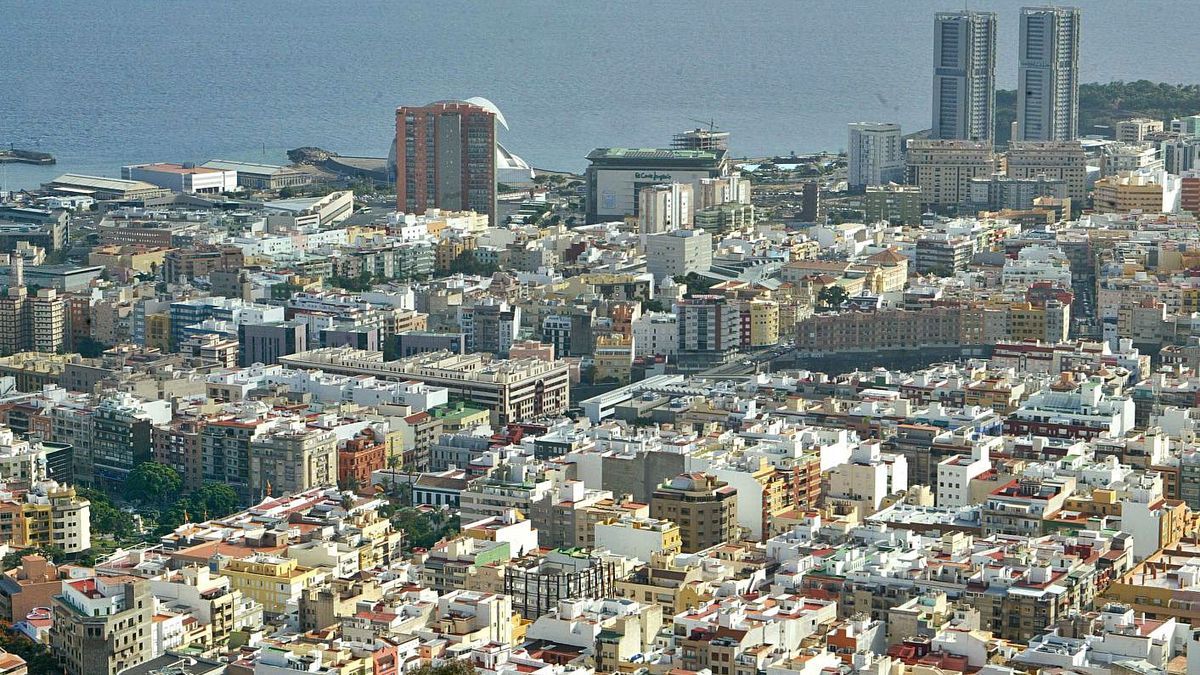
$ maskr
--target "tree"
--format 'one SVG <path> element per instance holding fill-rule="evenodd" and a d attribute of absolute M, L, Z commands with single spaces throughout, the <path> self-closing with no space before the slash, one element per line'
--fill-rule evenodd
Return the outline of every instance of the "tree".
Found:
<path fill-rule="evenodd" d="M 65 556 L 64 550 L 60 547 L 51 545 L 52 546 L 42 546 L 13 550 L 6 554 L 0 562 L 0 565 L 6 570 L 12 569 L 19 566 L 22 557 L 29 555 L 38 555 L 53 563 L 62 562 Z"/>
<path fill-rule="evenodd" d="M 661 301 L 656 299 L 646 300 L 642 301 L 642 309 L 646 312 L 661 312 L 666 311 L 666 309 Z"/>
<path fill-rule="evenodd" d="M 432 663 L 426 663 L 415 670 L 411 671 L 412 675 L 475 675 L 476 671 L 475 666 L 468 661 L 460 660 L 451 660 L 436 665 Z"/>
<path fill-rule="evenodd" d="M 61 668 L 47 646 L 30 640 L 22 634 L 5 625 L 0 630 L 0 649 L 24 659 L 29 673 L 48 673 L 61 672 Z"/>
<path fill-rule="evenodd" d="M 220 483 L 207 483 L 191 495 L 188 500 L 194 506 L 201 507 L 207 512 L 208 518 L 220 518 L 238 511 L 239 501 L 237 493 L 228 485 Z"/>
<path fill-rule="evenodd" d="M 78 353 L 82 356 L 89 358 L 95 358 L 100 356 L 109 346 L 102 343 L 89 336 L 80 339 L 75 346 Z"/>
<path fill-rule="evenodd" d="M 77 488 L 77 492 L 80 496 L 89 500 L 91 527 L 93 533 L 110 535 L 119 539 L 128 537 L 133 535 L 133 524 L 129 516 L 114 505 L 106 493 L 90 488 Z"/>
<path fill-rule="evenodd" d="M 845 303 L 849 298 L 849 294 L 844 287 L 836 285 L 831 285 L 823 288 L 819 291 L 817 300 L 820 306 L 826 309 L 834 309 L 839 307 Z"/>
<path fill-rule="evenodd" d="M 230 486 L 220 483 L 208 483 L 186 497 L 177 501 L 159 515 L 156 533 L 162 535 L 170 532 L 185 522 L 193 522 L 224 517 L 238 510 L 239 502 L 237 494 Z"/>
<path fill-rule="evenodd" d="M 430 548 L 443 538 L 456 534 L 460 529 L 458 516 L 447 518 L 443 512 L 437 511 L 428 512 L 409 507 L 398 509 L 392 517 L 394 525 L 405 532 L 407 543 L 410 547 Z"/>
<path fill-rule="evenodd" d="M 464 252 L 449 263 L 448 270 L 452 274 L 458 274 L 486 276 L 491 276 L 500 268 L 494 263 L 483 263 L 478 260 L 475 251 L 469 250 Z"/>
<path fill-rule="evenodd" d="M 365 292 L 371 290 L 372 277 L 369 272 L 364 272 L 356 277 L 346 277 L 338 275 L 332 275 L 327 279 L 330 286 L 351 292 Z"/>
<path fill-rule="evenodd" d="M 128 475 L 124 484 L 124 496 L 131 501 L 145 504 L 162 505 L 171 501 L 178 496 L 182 487 L 182 479 L 175 469 L 159 462 L 147 461 L 136 466 Z"/>

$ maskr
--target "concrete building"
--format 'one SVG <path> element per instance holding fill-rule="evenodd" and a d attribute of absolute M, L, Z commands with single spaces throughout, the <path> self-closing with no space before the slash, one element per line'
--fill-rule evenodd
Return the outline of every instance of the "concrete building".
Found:
<path fill-rule="evenodd" d="M 901 181 L 904 174 L 904 151 L 900 125 L 892 123 L 878 123 L 858 122 L 849 124 L 848 165 L 848 184 L 851 190 L 861 189 L 871 185 L 879 185 Z"/>
<path fill-rule="evenodd" d="M 737 490 L 710 474 L 698 473 L 688 473 L 679 475 L 661 484 L 654 492 L 650 501 L 651 516 L 656 519 L 673 522 L 678 525 L 682 552 L 691 553 L 729 542 L 740 540 L 737 512 L 738 507 Z"/>
<path fill-rule="evenodd" d="M 63 579 L 72 568 L 67 567 L 59 568 L 40 555 L 30 554 L 22 557 L 19 565 L 0 573 L 0 620 L 12 625 L 22 620 L 36 608 L 51 607 L 53 596 L 60 593 Z"/>
<path fill-rule="evenodd" d="M 667 357 L 669 361 L 674 361 L 678 351 L 679 339 L 677 315 L 673 314 L 649 312 L 634 320 L 632 324 L 632 331 L 636 355 L 642 357 L 661 355 Z"/>
<path fill-rule="evenodd" d="M 834 467 L 829 475 L 829 490 L 825 499 L 849 502 L 858 505 L 864 514 L 870 514 L 880 509 L 887 497 L 907 490 L 908 470 L 906 457 L 901 454 L 881 454 L 881 445 L 876 441 L 865 441 L 852 449 L 849 461 Z"/>
<path fill-rule="evenodd" d="M 1148 213 L 1175 212 L 1180 205 L 1182 185 L 1179 178 L 1170 174 L 1160 173 L 1156 174 L 1138 173 L 1120 173 L 1097 180 L 1094 187 L 1093 200 L 1093 209 L 1099 213 L 1124 213 L 1137 212 Z"/>
<path fill-rule="evenodd" d="M 923 212 L 923 200 L 921 187 L 917 186 L 889 184 L 877 186 L 867 186 L 863 200 L 866 223 L 886 222 L 903 225 L 920 225 Z"/>
<path fill-rule="evenodd" d="M 1157 172 L 1164 169 L 1164 162 L 1160 148 L 1157 144 L 1149 143 L 1132 144 L 1118 143 L 1105 146 L 1101 159 L 1103 163 L 1102 174 L 1106 175 L 1124 172 Z"/>
<path fill-rule="evenodd" d="M 147 200 L 170 196 L 171 190 L 146 182 L 76 174 L 62 174 L 42 187 L 51 193 L 86 194 L 98 200 L 109 200 L 143 202 Z"/>
<path fill-rule="evenodd" d="M 1134 427 L 1135 407 L 1131 397 L 1106 395 L 1102 389 L 1103 382 L 1097 376 L 1079 384 L 1073 382 L 1070 372 L 1066 372 L 1060 380 L 1049 388 L 1035 393 L 1020 405 L 1004 422 L 1004 433 L 1009 434 L 1028 434 L 1053 438 L 1065 437 L 1091 439 L 1103 435 L 1119 438 Z"/>
<path fill-rule="evenodd" d="M 702 295 L 680 300 L 676 306 L 678 342 L 678 363 L 682 366 L 699 369 L 727 361 L 740 345 L 741 327 L 740 310 L 722 296 Z"/>
<path fill-rule="evenodd" d="M 691 185 L 693 195 L 700 193 L 700 179 L 725 177 L 729 170 L 726 150 L 718 148 L 706 150 L 655 149 L 649 148 L 598 148 L 588 154 L 589 165 L 586 174 L 588 192 L 586 210 L 587 222 L 594 223 L 640 215 L 640 191 L 651 186 L 674 183 Z"/>
<path fill-rule="evenodd" d="M 201 165 L 201 167 L 236 173 L 237 185 L 254 190 L 277 190 L 308 185 L 312 182 L 312 174 L 291 167 L 227 160 L 212 160 Z"/>
<path fill-rule="evenodd" d="M 397 108 L 395 145 L 397 192 L 397 211 L 420 215 L 433 208 L 451 211 L 470 210 L 487 215 L 491 224 L 497 225 L 496 190 L 497 122 L 503 122 L 503 117 L 491 102 L 479 99 L 471 101 L 441 101 L 418 107 Z"/>
<path fill-rule="evenodd" d="M 1078 138 L 1078 96 L 1079 38 L 1081 14 L 1078 8 L 1064 7 L 1024 7 L 1020 15 L 1020 45 L 1018 55 L 1017 140 L 1032 141 L 1070 141 Z"/>
<path fill-rule="evenodd" d="M 215 574 L 207 566 L 194 565 L 172 571 L 150 580 L 150 590 L 160 605 L 165 605 L 170 609 L 189 613 L 205 629 L 205 638 L 202 642 L 207 645 L 220 645 L 225 643 L 231 633 L 238 630 L 259 628 L 262 624 L 262 607 L 256 603 L 247 601 L 239 591 L 233 589 L 228 578 Z"/>
<path fill-rule="evenodd" d="M 302 321 L 293 320 L 283 322 L 244 324 L 238 326 L 238 341 L 237 361 L 239 366 L 248 367 L 257 363 L 269 365 L 277 363 L 280 357 L 305 351 L 308 347 L 308 326 Z"/>
<path fill-rule="evenodd" d="M 988 447 L 985 443 L 972 444 L 972 452 L 970 456 L 957 454 L 940 461 L 937 466 L 937 483 L 935 487 L 936 506 L 946 508 L 958 508 L 968 506 L 972 503 L 970 493 L 971 481 L 992 468 Z"/>
<path fill-rule="evenodd" d="M 0 206 L 0 251 L 7 252 L 17 251 L 25 245 L 37 246 L 50 251 L 61 251 L 68 243 L 69 235 L 69 216 L 65 210 L 38 209 L 15 206 Z"/>
<path fill-rule="evenodd" d="M 931 138 L 988 141 L 993 138 L 995 122 L 995 68 L 996 16 L 993 12 L 964 11 L 958 12 L 940 12 L 935 15 L 934 42 L 933 106 Z"/>
<path fill-rule="evenodd" d="M 1185 212 L 1190 213 L 1196 216 L 1200 216 L 1200 170 L 1193 170 L 1183 174 L 1180 178 L 1181 191 L 1180 194 L 1180 209 Z"/>
<path fill-rule="evenodd" d="M 1083 146 L 1077 141 L 1070 140 L 1066 141 L 1013 142 L 1006 154 L 1006 170 L 1009 178 L 1021 180 L 1044 178 L 1050 180 L 1062 180 L 1066 186 L 1066 195 L 1076 203 L 1083 203 L 1087 196 L 1088 187 L 1087 182 L 1088 173 L 1086 156 Z"/>
<path fill-rule="evenodd" d="M 518 360 L 502 360 L 480 353 L 456 355 L 445 352 L 422 354 L 394 361 L 384 361 L 382 353 L 338 347 L 319 349 L 281 358 L 281 363 L 290 368 L 312 368 L 343 375 L 373 375 L 384 380 L 413 380 L 445 388 L 450 394 L 486 407 L 491 411 L 493 422 L 501 424 L 563 414 L 569 406 L 569 367 L 562 361 L 548 362 L 536 359 Z"/>
<path fill-rule="evenodd" d="M 277 200 L 264 203 L 263 208 L 268 214 L 268 223 L 291 227 L 327 227 L 342 222 L 353 214 L 354 196 L 352 191 L 345 190 L 332 192 L 323 196 Z"/>
<path fill-rule="evenodd" d="M 646 237 L 646 248 L 647 270 L 658 280 L 669 277 L 706 272 L 712 267 L 712 255 L 713 239 L 711 233 L 701 230 L 681 229 Z"/>
<path fill-rule="evenodd" d="M 936 233 L 920 236 L 916 244 L 914 261 L 916 272 L 925 273 L 951 274 L 957 271 L 966 269 L 975 250 L 975 242 L 968 238 Z"/>
<path fill-rule="evenodd" d="M 52 481 L 39 481 L 22 492 L 9 491 L 0 502 L 0 543 L 20 548 L 31 548 L 56 546 L 69 554 L 83 553 L 91 548 L 90 529 L 90 500 L 77 496 L 75 488 Z"/>
<path fill-rule="evenodd" d="M 1114 136 L 1116 141 L 1126 143 L 1141 143 L 1146 140 L 1149 135 L 1164 131 L 1164 126 L 1162 120 L 1146 118 L 1135 118 L 1117 122 L 1114 129 Z"/>
<path fill-rule="evenodd" d="M 337 437 L 332 431 L 308 428 L 303 422 L 297 421 L 279 427 L 250 441 L 248 448 L 249 482 L 248 487 L 251 497 L 256 500 L 268 494 L 293 494 L 319 486 L 336 484 L 338 472 Z"/>
<path fill-rule="evenodd" d="M 477 305 L 461 307 L 459 319 L 461 330 L 465 337 L 466 352 L 487 352 L 500 356 L 506 356 L 517 337 L 521 320 L 521 308 L 503 301 L 487 298 Z"/>
<path fill-rule="evenodd" d="M 53 598 L 54 623 L 50 631 L 50 644 L 52 652 L 66 673 L 73 675 L 108 675 L 121 672 L 151 659 L 153 655 L 153 640 L 152 621 L 155 611 L 155 602 L 146 580 L 129 576 L 101 577 L 63 581 L 60 594 Z"/>
<path fill-rule="evenodd" d="M 750 180 L 737 173 L 732 173 L 726 176 L 718 178 L 701 179 L 699 192 L 695 196 L 696 210 L 704 209 L 732 203 L 747 205 L 751 203 L 752 190 Z"/>
<path fill-rule="evenodd" d="M 28 294 L 24 273 L 24 260 L 19 256 L 12 256 L 9 285 L 5 294 L 0 297 L 0 355 L 9 355 L 26 351 L 33 351 L 51 354 L 64 351 L 67 339 L 67 301 L 52 288 L 41 288 L 32 296 Z"/>
<path fill-rule="evenodd" d="M 121 486 L 129 472 L 139 464 L 152 459 L 152 426 L 170 424 L 172 417 L 172 406 L 169 400 L 146 401 L 124 392 L 116 392 L 103 399 L 95 408 L 91 420 L 92 428 L 88 446 L 89 474 L 77 476 L 79 480 L 109 488 Z"/>
<path fill-rule="evenodd" d="M 441 333 L 421 331 L 405 331 L 395 335 L 396 355 L 401 358 L 412 356 L 416 354 L 440 351 L 446 351 L 456 354 L 466 353 L 466 337 L 464 333 Z"/>
<path fill-rule="evenodd" d="M 299 610 L 299 601 L 304 591 L 317 583 L 326 576 L 327 572 L 318 568 L 301 567 L 296 560 L 275 555 L 257 553 L 246 557 L 230 560 L 220 570 L 221 575 L 229 579 L 231 588 L 261 605 L 265 615 L 275 616 Z"/>
<path fill-rule="evenodd" d="M 672 556 L 682 552 L 682 541 L 679 526 L 674 522 L 649 518 L 624 517 L 617 519 L 611 519 L 595 525 L 595 546 L 618 554 L 632 557 L 647 563 L 657 554 Z"/>
<path fill-rule="evenodd" d="M 621 384 L 630 382 L 632 366 L 635 354 L 633 337 L 619 334 L 597 335 L 593 357 L 595 381 L 615 381 Z"/>
<path fill-rule="evenodd" d="M 1049 197 L 1059 199 L 1067 198 L 1067 183 L 1060 179 L 1051 179 L 1042 174 L 1035 178 L 1026 178 L 1020 179 L 1002 175 L 994 175 L 988 178 L 975 178 L 970 180 L 970 195 L 969 202 L 976 210 L 997 211 L 1005 209 L 1012 210 L 1031 210 L 1034 206 L 1034 201 L 1041 197 Z"/>
<path fill-rule="evenodd" d="M 920 187 L 923 204 L 936 207 L 958 206 L 970 198 L 970 181 L 975 178 L 987 178 L 999 171 L 1000 164 L 989 142 L 958 140 L 938 140 L 914 139 L 909 141 L 906 158 L 907 168 L 907 183 Z"/>
<path fill-rule="evenodd" d="M 181 193 L 216 194 L 235 191 L 238 185 L 236 171 L 188 164 L 157 163 L 125 166 L 121 170 L 122 178 L 126 180 L 141 181 Z"/>
<path fill-rule="evenodd" d="M 667 232 L 678 229 L 691 229 L 696 204 L 691 184 L 672 183 L 645 187 L 639 191 L 639 211 L 638 215 L 639 229 L 643 235 Z"/>
<path fill-rule="evenodd" d="M 729 132 L 717 131 L 711 128 L 707 129 L 698 128 L 674 134 L 672 138 L 671 148 L 679 150 L 697 150 L 701 151 L 722 150 L 728 150 Z"/>

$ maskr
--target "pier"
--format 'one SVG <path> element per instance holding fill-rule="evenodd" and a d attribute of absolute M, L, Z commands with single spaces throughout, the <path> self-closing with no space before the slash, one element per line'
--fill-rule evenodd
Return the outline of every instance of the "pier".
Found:
<path fill-rule="evenodd" d="M 56 159 L 48 153 L 43 152 L 10 148 L 11 149 L 0 149 L 0 164 L 15 163 L 19 163 L 39 165 L 52 165 L 56 163 Z"/>

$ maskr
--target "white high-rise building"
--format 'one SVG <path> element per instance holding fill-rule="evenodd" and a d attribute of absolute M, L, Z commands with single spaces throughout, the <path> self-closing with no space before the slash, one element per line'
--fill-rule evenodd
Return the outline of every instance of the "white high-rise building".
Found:
<path fill-rule="evenodd" d="M 858 122 L 849 124 L 848 167 L 848 184 L 851 189 L 860 189 L 870 185 L 878 185 L 902 181 L 905 169 L 901 128 L 899 124 Z"/>
<path fill-rule="evenodd" d="M 1017 140 L 1073 140 L 1078 137 L 1078 71 L 1080 12 L 1078 8 L 1064 7 L 1026 7 L 1021 9 L 1017 113 Z"/>
<path fill-rule="evenodd" d="M 694 210 L 693 187 L 689 184 L 671 183 L 644 187 L 639 192 L 639 227 L 642 234 L 656 234 L 673 230 L 692 228 Z"/>
<path fill-rule="evenodd" d="M 930 137 L 938 139 L 955 139 L 985 141 L 993 138 L 994 128 L 996 14 L 989 12 L 964 11 L 957 12 L 941 12 L 935 16 L 932 128 Z"/>

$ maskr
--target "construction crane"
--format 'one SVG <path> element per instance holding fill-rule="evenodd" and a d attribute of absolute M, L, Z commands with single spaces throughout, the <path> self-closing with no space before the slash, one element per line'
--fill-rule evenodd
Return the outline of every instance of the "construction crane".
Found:
<path fill-rule="evenodd" d="M 715 120 L 711 118 L 707 120 L 692 118 L 687 118 L 691 121 L 707 125 L 709 134 L 714 133 L 714 130 L 720 128 L 715 124 Z"/>

